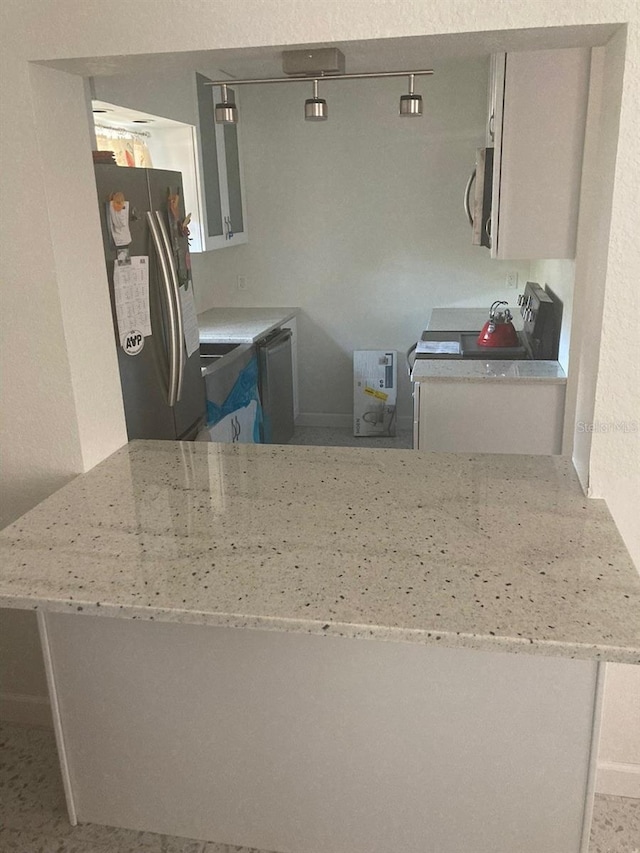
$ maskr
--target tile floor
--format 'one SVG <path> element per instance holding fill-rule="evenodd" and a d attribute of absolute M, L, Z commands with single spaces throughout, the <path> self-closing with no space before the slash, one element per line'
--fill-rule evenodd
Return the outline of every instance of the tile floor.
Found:
<path fill-rule="evenodd" d="M 72 827 L 68 824 L 53 734 L 51 730 L 28 728 L 0 722 L 0 853 L 117 853 L 266 853 L 245 848 L 88 824 Z M 640 800 L 597 796 L 589 853 L 640 853 Z M 565 853 L 565 851 L 541 851 L 541 853 Z"/>
<path fill-rule="evenodd" d="M 412 430 L 397 430 L 396 437 L 354 437 L 352 428 L 304 427 L 296 426 L 293 437 L 288 444 L 297 445 L 360 447 L 392 449 L 412 449 Z"/>

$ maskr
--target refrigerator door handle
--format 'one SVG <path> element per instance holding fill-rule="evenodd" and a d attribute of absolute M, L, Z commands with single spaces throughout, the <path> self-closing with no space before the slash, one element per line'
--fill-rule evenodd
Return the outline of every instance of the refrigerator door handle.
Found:
<path fill-rule="evenodd" d="M 183 381 L 186 363 L 184 340 L 184 328 L 177 273 L 170 240 L 163 216 L 162 211 L 155 211 L 156 217 L 162 237 L 168 262 L 171 279 L 173 298 L 176 315 L 176 332 L 173 345 L 177 355 L 178 364 L 176 373 L 175 388 L 175 402 L 181 400 Z"/>
<path fill-rule="evenodd" d="M 147 210 L 146 214 L 161 270 L 161 280 L 165 296 L 169 329 L 169 346 L 170 350 L 168 354 L 169 366 L 169 372 L 167 394 L 167 404 L 172 407 L 177 401 L 176 393 L 179 368 L 179 356 L 175 344 L 177 329 L 177 320 L 173 290 L 169 274 L 169 269 L 160 234 L 157 224 L 151 212 Z"/>

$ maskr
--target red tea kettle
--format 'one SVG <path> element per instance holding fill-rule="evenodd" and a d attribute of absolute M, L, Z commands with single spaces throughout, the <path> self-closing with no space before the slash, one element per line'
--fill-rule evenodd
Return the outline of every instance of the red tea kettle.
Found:
<path fill-rule="evenodd" d="M 484 325 L 477 339 L 477 345 L 485 347 L 515 347 L 519 345 L 519 340 L 515 329 L 512 323 L 512 315 L 508 307 L 504 311 L 499 310 L 498 306 L 509 304 L 505 301 L 495 301 L 490 308 L 489 319 Z"/>

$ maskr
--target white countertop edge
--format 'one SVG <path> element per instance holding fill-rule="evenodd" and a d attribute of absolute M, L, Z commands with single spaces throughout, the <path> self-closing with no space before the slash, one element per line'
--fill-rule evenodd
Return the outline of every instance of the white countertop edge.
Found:
<path fill-rule="evenodd" d="M 156 607 L 141 607 L 133 605 L 100 604 L 75 600 L 42 601 L 34 605 L 33 598 L 9 597 L 0 596 L 0 608 L 31 610 L 47 613 L 72 613 L 82 616 L 99 616 L 206 626 L 283 632 L 358 639 L 379 640 L 507 653 L 521 653 L 581 660 L 588 660 L 640 665 L 640 649 L 623 648 L 601 644 L 597 646 L 573 641 L 454 632 L 434 628 L 430 630 L 368 624 L 358 624 L 279 617 L 258 616 Z"/>
<path fill-rule="evenodd" d="M 440 381 L 475 382 L 532 383 L 566 384 L 567 376 L 558 361 L 546 361 L 475 359 L 416 359 L 411 374 L 411 382 Z M 485 372 L 488 365 L 491 372 Z M 521 371 L 519 375 L 515 371 Z"/>
<path fill-rule="evenodd" d="M 296 307 L 266 307 L 215 307 L 202 312 L 198 316 L 201 343 L 255 343 L 273 331 L 296 317 L 301 310 Z M 237 312 L 237 319 L 225 320 L 219 316 L 209 324 L 205 318 L 209 312 Z M 241 319 L 240 313 L 245 313 L 246 319 Z M 212 330 L 207 329 L 207 325 L 213 326 Z"/>

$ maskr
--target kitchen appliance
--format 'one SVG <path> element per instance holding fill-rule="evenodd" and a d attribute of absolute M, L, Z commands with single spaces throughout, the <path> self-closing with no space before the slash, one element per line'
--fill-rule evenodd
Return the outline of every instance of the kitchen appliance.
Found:
<path fill-rule="evenodd" d="M 507 301 L 497 300 L 491 306 L 488 320 L 484 325 L 477 339 L 477 344 L 482 347 L 492 348 L 513 347 L 519 345 L 518 336 L 512 322 L 512 315 L 508 307 L 502 310 L 498 307 L 508 305 Z"/>
<path fill-rule="evenodd" d="M 228 443 L 262 443 L 262 408 L 260 402 L 258 383 L 258 363 L 256 349 L 252 344 L 219 344 L 202 342 L 200 346 L 202 374 L 205 380 L 207 416 L 207 429 L 200 436 L 206 440 Z"/>
<path fill-rule="evenodd" d="M 477 149 L 476 154 L 476 164 L 465 187 L 464 198 L 464 209 L 472 229 L 472 244 L 491 248 L 491 220 L 494 149 L 490 147 Z"/>
<path fill-rule="evenodd" d="M 558 356 L 562 311 L 561 302 L 535 282 L 527 282 L 524 293 L 517 297 L 523 324 L 520 331 L 513 328 L 515 339 L 509 330 L 498 333 L 498 340 L 507 341 L 508 345 L 488 346 L 479 342 L 485 329 L 489 336 L 490 319 L 481 330 L 469 331 L 466 325 L 462 331 L 453 330 L 449 324 L 444 331 L 424 331 L 419 342 L 411 346 L 407 353 L 407 368 L 410 375 L 412 368 L 411 358 L 415 352 L 415 359 L 467 359 L 498 360 L 557 360 Z M 510 317 L 508 322 L 497 323 L 495 327 L 512 325 Z M 498 306 L 507 304 L 500 302 L 492 304 L 492 310 Z M 505 320 L 507 312 L 501 312 Z"/>
<path fill-rule="evenodd" d="M 532 359 L 543 360 L 554 360 L 558 359 L 558 354 L 562 317 L 562 303 L 548 290 L 543 289 L 539 284 L 527 281 L 524 293 L 518 296 L 518 303 L 524 323 L 523 334 L 528 346 Z"/>
<path fill-rule="evenodd" d="M 187 237 L 177 226 L 185 221 L 185 212 L 182 206 L 182 180 L 179 172 L 121 167 L 109 164 L 95 164 L 95 172 L 102 227 L 103 240 L 127 430 L 129 439 L 194 439 L 204 422 L 205 398 L 199 348 L 187 355 L 182 302 L 189 305 L 191 283 L 188 268 Z M 136 259 L 148 269 L 148 302 L 144 282 L 124 286 L 122 276 L 128 264 Z M 118 309 L 124 325 L 123 298 L 129 299 L 126 316 L 139 318 L 130 322 L 149 324 L 144 329 L 118 328 Z M 118 229 L 114 243 L 111 199 L 119 193 Z M 169 211 L 170 194 L 174 213 Z"/>
<path fill-rule="evenodd" d="M 293 437 L 294 425 L 292 358 L 292 331 L 286 327 L 274 331 L 256 344 L 258 360 L 260 399 L 262 406 L 263 427 L 262 432 L 262 442 L 269 444 L 286 444 Z"/>

